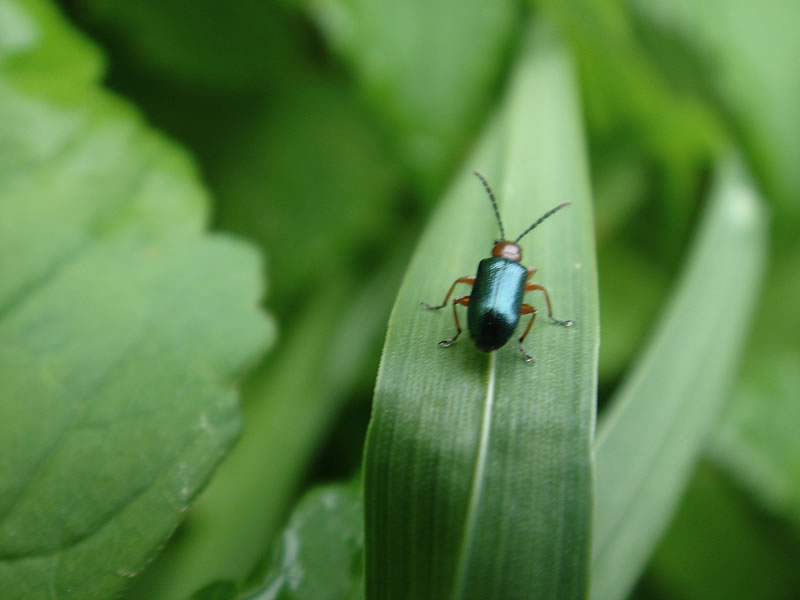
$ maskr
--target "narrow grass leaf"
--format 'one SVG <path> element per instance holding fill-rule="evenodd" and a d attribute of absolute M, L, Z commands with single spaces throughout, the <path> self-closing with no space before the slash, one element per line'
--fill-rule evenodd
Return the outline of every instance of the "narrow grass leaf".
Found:
<path fill-rule="evenodd" d="M 602 418 L 595 447 L 596 469 L 595 535 L 593 540 L 591 600 L 617 600 L 624 598 L 639 575 L 673 511 L 734 376 L 737 359 L 748 329 L 764 266 L 766 249 L 766 226 L 760 199 L 740 164 L 731 158 L 721 164 L 706 213 L 681 281 L 644 354 L 616 396 L 609 413 Z"/>
<path fill-rule="evenodd" d="M 596 281 L 588 178 L 571 65 L 557 38 L 542 24 L 525 40 L 507 97 L 477 149 L 441 203 L 414 256 L 391 317 L 376 392 L 365 457 L 365 520 L 367 598 L 446 599 L 583 598 L 587 586 L 591 492 L 590 453 L 595 397 L 598 332 Z M 523 264 L 540 268 L 535 279 L 550 289 L 556 317 L 576 319 L 576 326 L 566 329 L 548 321 L 542 297 L 530 293 L 526 299 L 541 309 L 526 345 L 537 361 L 533 366 L 522 361 L 515 339 L 488 357 L 477 350 L 465 333 L 452 348 L 440 348 L 436 342 L 454 335 L 452 308 L 426 312 L 419 302 L 439 303 L 455 278 L 474 274 L 479 260 L 488 256 L 498 231 L 487 196 L 470 170 L 481 169 L 494 188 L 509 237 L 515 237 L 544 212 L 563 200 L 574 202 L 523 240 Z"/>

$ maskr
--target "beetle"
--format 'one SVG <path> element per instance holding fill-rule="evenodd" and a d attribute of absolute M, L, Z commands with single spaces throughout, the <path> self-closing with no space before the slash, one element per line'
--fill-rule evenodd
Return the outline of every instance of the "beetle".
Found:
<path fill-rule="evenodd" d="M 524 349 L 523 342 L 531 328 L 538 310 L 522 301 L 526 291 L 541 291 L 544 295 L 549 317 L 553 322 L 563 326 L 574 325 L 574 320 L 561 320 L 554 317 L 549 293 L 542 285 L 529 281 L 536 272 L 537 268 L 526 268 L 521 264 L 522 254 L 519 241 L 545 220 L 571 203 L 565 202 L 559 204 L 544 214 L 513 241 L 506 239 L 495 197 L 486 179 L 478 171 L 474 171 L 489 196 L 500 231 L 500 238 L 495 241 L 491 257 L 481 260 L 475 276 L 467 276 L 456 279 L 448 291 L 442 303 L 436 306 L 422 303 L 428 310 L 437 310 L 445 307 L 457 284 L 465 284 L 473 286 L 471 295 L 455 297 L 452 302 L 454 319 L 457 332 L 453 337 L 439 342 L 441 347 L 449 347 L 458 339 L 462 332 L 457 309 L 458 305 L 467 306 L 467 318 L 469 334 L 478 349 L 484 352 L 490 352 L 504 346 L 514 334 L 522 315 L 530 314 L 531 318 L 519 340 L 519 348 L 524 360 L 531 364 L 534 358 Z"/>

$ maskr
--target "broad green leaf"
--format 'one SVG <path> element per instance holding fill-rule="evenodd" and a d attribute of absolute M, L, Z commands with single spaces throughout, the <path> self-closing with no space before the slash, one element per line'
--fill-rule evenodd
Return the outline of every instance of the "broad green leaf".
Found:
<path fill-rule="evenodd" d="M 187 158 L 143 125 L 129 109 L 97 88 L 100 59 L 45 2 L 3 0 L 0 52 L 0 421 L 0 579 L 3 598 L 115 598 L 172 533 L 182 514 L 233 442 L 240 427 L 235 381 L 244 366 L 254 360 L 272 331 L 257 308 L 261 291 L 256 253 L 234 239 L 205 234 L 206 197 Z"/>
<path fill-rule="evenodd" d="M 732 384 L 740 349 L 745 338 L 765 262 L 766 244 L 765 219 L 759 198 L 742 167 L 731 159 L 720 166 L 710 203 L 681 280 L 648 345 L 614 399 L 608 414 L 603 415 L 595 445 L 596 471 L 595 526 L 593 542 L 591 599 L 612 600 L 623 598 L 635 582 L 672 513 L 722 403 Z"/>
<path fill-rule="evenodd" d="M 360 484 L 339 484 L 314 488 L 298 503 L 277 544 L 269 575 L 259 590 L 244 596 L 247 600 L 354 600 L 363 597 L 363 509 Z"/>
<path fill-rule="evenodd" d="M 569 61 L 554 34 L 543 24 L 526 39 L 508 96 L 478 148 L 452 186 L 419 244 L 394 308 L 381 363 L 365 456 L 366 581 L 368 598 L 504 598 L 583 598 L 587 585 L 591 499 L 590 451 L 595 397 L 598 330 L 591 208 L 576 96 Z M 556 317 L 576 319 L 574 328 L 562 328 L 548 321 L 541 297 L 530 294 L 528 300 L 540 307 L 540 316 L 526 342 L 538 362 L 525 364 L 514 341 L 489 356 L 479 353 L 466 334 L 448 350 L 436 344 L 455 332 L 450 308 L 437 313 L 424 310 L 419 301 L 438 302 L 456 277 L 474 274 L 478 261 L 488 255 L 497 232 L 490 204 L 481 186 L 469 170 L 480 169 L 493 184 L 507 230 L 515 236 L 554 204 L 570 199 L 574 204 L 553 217 L 523 241 L 523 264 L 540 268 L 535 279 L 550 289 Z"/>
<path fill-rule="evenodd" d="M 297 0 L 306 5 L 334 49 L 350 63 L 367 95 L 386 122 L 404 160 L 417 175 L 419 185 L 428 192 L 437 190 L 475 127 L 492 92 L 511 41 L 515 35 L 519 8 L 515 1 L 449 0 L 444 1 L 408 0 L 401 2 L 389 0 Z"/>

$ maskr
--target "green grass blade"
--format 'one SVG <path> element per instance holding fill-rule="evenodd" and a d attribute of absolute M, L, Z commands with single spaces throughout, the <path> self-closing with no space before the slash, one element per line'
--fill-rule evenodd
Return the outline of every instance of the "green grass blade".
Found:
<path fill-rule="evenodd" d="M 506 103 L 437 211 L 411 264 L 392 315 L 377 385 L 365 457 L 366 578 L 368 598 L 481 598 L 583 598 L 587 587 L 591 501 L 590 453 L 595 399 L 598 333 L 596 279 L 589 186 L 575 90 L 569 61 L 554 35 L 542 25 L 525 42 Z M 566 330 L 540 316 L 525 344 L 538 361 L 533 365 L 524 364 L 513 340 L 490 357 L 479 352 L 465 334 L 451 349 L 438 348 L 437 341 L 453 335 L 452 311 L 427 312 L 419 301 L 439 302 L 453 279 L 474 273 L 479 260 L 488 255 L 497 232 L 489 201 L 470 170 L 480 169 L 493 185 L 509 236 L 515 236 L 557 202 L 574 202 L 523 240 L 524 264 L 540 268 L 535 279 L 550 289 L 556 316 L 576 319 L 576 326 Z M 543 298 L 530 294 L 527 300 L 543 308 Z"/>
<path fill-rule="evenodd" d="M 612 600 L 623 598 L 636 580 L 675 507 L 696 458 L 734 376 L 737 357 L 748 328 L 765 261 L 767 227 L 758 196 L 740 166 L 732 160 L 721 164 L 710 204 L 682 280 L 645 353 L 621 389 L 608 415 L 603 417 L 596 442 L 596 495 L 591 594 L 592 600 Z"/>

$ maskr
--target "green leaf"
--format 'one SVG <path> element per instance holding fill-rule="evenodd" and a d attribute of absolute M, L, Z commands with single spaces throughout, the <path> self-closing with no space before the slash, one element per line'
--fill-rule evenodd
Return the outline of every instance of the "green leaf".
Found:
<path fill-rule="evenodd" d="M 337 600 L 363 598 L 363 533 L 361 484 L 338 484 L 314 488 L 298 503 L 278 542 L 270 573 L 261 589 L 245 596 L 249 600 Z"/>
<path fill-rule="evenodd" d="M 414 170 L 423 188 L 429 192 L 437 189 L 470 136 L 489 99 L 516 28 L 519 7 L 514 0 L 487 2 L 480 0 L 451 0 L 435 2 L 412 0 L 397 2 L 390 0 L 303 0 L 333 48 L 350 63 L 367 95 L 386 122 L 403 158 Z"/>
<path fill-rule="evenodd" d="M 555 36 L 543 25 L 534 31 L 524 46 L 508 98 L 477 150 L 444 199 L 420 243 L 402 287 L 391 318 L 377 385 L 365 456 L 365 493 L 367 597 L 373 598 L 583 598 L 587 585 L 591 491 L 590 451 L 595 397 L 598 330 L 591 208 L 576 96 L 569 61 Z M 525 264 L 540 268 L 536 279 L 550 289 L 556 316 L 577 320 L 573 329 L 562 328 L 539 317 L 526 343 L 538 361 L 533 366 L 523 362 L 514 341 L 489 356 L 479 353 L 465 334 L 452 348 L 442 349 L 436 342 L 454 334 L 450 309 L 436 313 L 423 310 L 419 301 L 438 302 L 455 278 L 474 273 L 479 260 L 487 256 L 497 232 L 489 201 L 470 169 L 480 169 L 494 186 L 507 229 L 518 233 L 556 203 L 570 199 L 574 205 L 557 214 L 524 240 Z M 528 300 L 541 306 L 540 296 Z"/>
<path fill-rule="evenodd" d="M 117 596 L 163 544 L 233 442 L 240 426 L 234 378 L 261 352 L 272 331 L 257 307 L 261 292 L 258 258 L 252 250 L 230 238 L 205 234 L 206 198 L 189 161 L 174 147 L 149 131 L 129 109 L 97 88 L 100 59 L 43 1 L 4 1 L 0 7 L 3 13 L 0 52 L 0 271 L 0 575 L 4 598 L 104 598 Z"/>
<path fill-rule="evenodd" d="M 737 360 L 748 329 L 765 262 L 766 246 L 765 219 L 759 199 L 742 166 L 730 159 L 721 165 L 708 210 L 695 242 L 683 277 L 648 345 L 600 423 L 595 449 L 596 461 L 596 494 L 591 597 L 595 600 L 623 598 L 637 578 L 674 509 L 693 466 L 734 377 Z"/>

